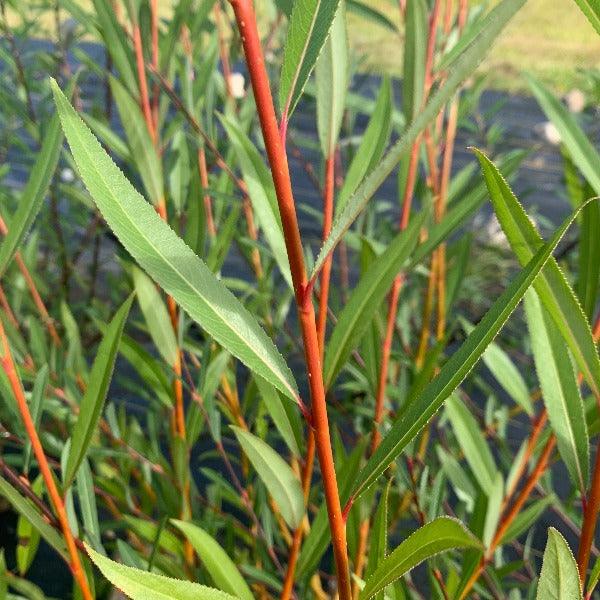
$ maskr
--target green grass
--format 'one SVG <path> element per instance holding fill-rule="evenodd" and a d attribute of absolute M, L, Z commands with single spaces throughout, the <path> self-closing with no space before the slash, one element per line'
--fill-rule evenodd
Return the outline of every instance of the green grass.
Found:
<path fill-rule="evenodd" d="M 530 71 L 558 91 L 565 91 L 578 84 L 577 70 L 581 68 L 600 67 L 600 38 L 579 10 L 573 0 L 529 0 L 506 29 L 481 67 L 482 72 L 488 73 L 491 86 L 518 92 L 526 87 L 520 75 L 523 71 Z M 371 71 L 402 74 L 402 38 L 376 25 L 365 25 L 365 21 L 350 15 L 350 40 L 357 56 L 361 58 L 361 68 Z M 366 0 L 394 21 L 399 21 L 397 2 L 382 3 L 375 0 Z"/>

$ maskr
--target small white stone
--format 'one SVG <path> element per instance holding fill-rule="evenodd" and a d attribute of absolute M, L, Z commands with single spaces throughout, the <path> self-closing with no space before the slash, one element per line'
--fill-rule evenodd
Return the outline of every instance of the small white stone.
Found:
<path fill-rule="evenodd" d="M 66 183 L 70 183 L 74 181 L 75 178 L 73 170 L 69 168 L 65 168 L 61 170 L 60 175 L 62 181 Z"/>
<path fill-rule="evenodd" d="M 233 98 L 240 99 L 245 96 L 245 79 L 243 73 L 235 72 L 230 75 L 229 80 L 229 84 Z"/>
<path fill-rule="evenodd" d="M 553 123 L 548 121 L 542 125 L 542 133 L 544 138 L 552 145 L 556 146 L 560 144 L 562 140 L 560 133 L 556 127 Z"/>
<path fill-rule="evenodd" d="M 569 110 L 574 113 L 579 113 L 583 111 L 585 107 L 586 100 L 585 95 L 581 90 L 577 89 L 572 89 L 565 97 L 565 101 Z"/>

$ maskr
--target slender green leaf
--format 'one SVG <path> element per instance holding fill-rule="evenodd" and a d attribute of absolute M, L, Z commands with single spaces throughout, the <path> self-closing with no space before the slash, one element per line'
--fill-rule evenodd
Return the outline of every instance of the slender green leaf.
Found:
<path fill-rule="evenodd" d="M 311 279 L 319 272 L 326 258 L 335 247 L 360 212 L 379 187 L 385 180 L 405 153 L 409 151 L 416 138 L 423 130 L 438 114 L 440 110 L 454 94 L 460 84 L 469 77 L 490 49 L 494 40 L 512 17 L 524 4 L 526 0 L 502 0 L 485 18 L 485 26 L 474 38 L 457 61 L 445 82 L 431 98 L 423 109 L 406 130 L 402 136 L 386 153 L 382 161 L 373 169 L 348 200 L 347 204 L 335 220 L 330 234 L 325 241 L 313 268 Z"/>
<path fill-rule="evenodd" d="M 338 196 L 336 206 L 336 214 L 342 212 L 352 194 L 362 182 L 371 169 L 375 167 L 380 160 L 389 138 L 391 130 L 392 104 L 392 92 L 390 80 L 386 77 L 382 82 L 375 106 L 366 129 L 362 137 L 361 142 L 348 169 Z"/>
<path fill-rule="evenodd" d="M 177 362 L 179 351 L 177 341 L 167 309 L 159 291 L 153 281 L 140 269 L 135 264 L 132 268 L 132 273 L 136 295 L 139 304 L 154 345 L 162 357 L 169 366 L 173 366 Z"/>
<path fill-rule="evenodd" d="M 534 283 L 534 287 L 540 299 L 557 326 L 591 388 L 596 394 L 600 394 L 600 361 L 589 324 L 576 297 L 555 260 L 551 258 L 539 277 Z M 481 164 L 496 215 L 511 246 L 521 265 L 525 266 L 543 242 L 521 205 L 500 173 L 490 160 L 480 152 L 475 150 Z"/>
<path fill-rule="evenodd" d="M 576 286 L 576 290 L 584 311 L 590 322 L 594 317 L 600 286 L 600 234 L 600 202 L 592 202 L 582 211 L 579 250 L 579 261 L 578 278 Z"/>
<path fill-rule="evenodd" d="M 66 560 L 68 560 L 68 554 L 66 546 L 60 534 L 50 525 L 43 518 L 31 502 L 24 497 L 4 479 L 0 475 L 0 495 L 4 497 L 21 516 L 28 520 L 31 524 L 40 534 L 43 539 Z"/>
<path fill-rule="evenodd" d="M 38 429 L 43 410 L 44 395 L 48 381 L 49 373 L 48 365 L 43 365 L 36 375 L 29 405 L 32 419 L 36 429 Z M 32 454 L 32 447 L 31 442 L 28 438 L 25 444 L 23 463 L 23 472 L 28 475 Z"/>
<path fill-rule="evenodd" d="M 407 123 L 412 122 L 422 107 L 425 76 L 425 67 L 428 38 L 428 9 L 425 0 L 414 0 L 406 4 L 404 56 L 402 97 L 403 111 Z"/>
<path fill-rule="evenodd" d="M 191 523 L 178 520 L 172 520 L 173 524 L 181 531 L 191 544 L 208 572 L 214 584 L 224 591 L 236 596 L 243 600 L 253 600 L 253 594 L 234 563 L 217 541 L 201 528 Z"/>
<path fill-rule="evenodd" d="M 79 414 L 72 433 L 69 453 L 66 468 L 64 475 L 65 487 L 67 487 L 74 478 L 83 459 L 86 455 L 102 411 L 110 383 L 122 332 L 134 297 L 130 296 L 118 310 L 109 325 L 98 348 L 96 356 L 91 370 L 89 382 L 80 404 Z"/>
<path fill-rule="evenodd" d="M 59 160 L 63 140 L 63 136 L 58 115 L 55 114 L 44 132 L 44 137 L 42 145 L 31 171 L 27 183 L 20 196 L 18 207 L 11 219 L 8 233 L 0 245 L 0 278 L 3 274 L 41 208 L 46 194 Z"/>
<path fill-rule="evenodd" d="M 280 109 L 283 115 L 284 121 L 288 120 L 302 94 L 304 87 L 317 60 L 331 28 L 340 0 L 296 0 L 293 5 L 284 51 L 279 90 Z"/>
<path fill-rule="evenodd" d="M 232 600 L 236 597 L 219 590 L 188 581 L 175 579 L 140 570 L 117 563 L 86 546 L 86 550 L 92 560 L 105 577 L 117 588 L 132 600 Z"/>
<path fill-rule="evenodd" d="M 502 295 L 497 299 L 460 348 L 454 353 L 435 378 L 415 401 L 411 403 L 384 438 L 376 451 L 365 466 L 356 477 L 351 497 L 355 498 L 376 480 L 438 410 L 444 402 L 471 370 L 494 337 L 495 337 L 548 260 L 552 252 L 578 213 L 574 213 L 563 224 L 548 243 L 543 246 L 529 263 L 511 283 Z"/>
<path fill-rule="evenodd" d="M 581 10 L 597 32 L 600 35 L 600 3 L 598 3 L 598 0 L 575 0 L 575 1 Z"/>
<path fill-rule="evenodd" d="M 456 437 L 475 478 L 488 497 L 495 491 L 495 482 L 498 472 L 493 456 L 477 422 L 469 410 L 456 394 L 452 394 L 446 401 L 445 412 L 451 423 Z"/>
<path fill-rule="evenodd" d="M 255 375 L 255 381 L 260 395 L 268 412 L 284 441 L 294 456 L 300 457 L 300 447 L 301 443 L 298 433 L 291 420 L 287 410 L 275 387 L 259 376 Z"/>
<path fill-rule="evenodd" d="M 41 537 L 39 532 L 23 514 L 20 514 L 17 521 L 17 534 L 18 542 L 16 550 L 16 554 L 17 566 L 20 574 L 24 575 L 28 570 L 36 555 Z M 43 479 L 39 475 L 31 486 L 34 493 L 41 498 L 43 493 Z"/>
<path fill-rule="evenodd" d="M 392 32 L 397 33 L 398 29 L 397 25 L 383 13 L 377 10 L 371 6 L 357 0 L 346 0 L 348 11 L 362 17 L 366 20 L 368 20 Z"/>
<path fill-rule="evenodd" d="M 600 195 L 600 155 L 583 130 L 572 113 L 539 81 L 529 74 L 527 78 L 529 86 L 549 120 L 553 122 L 560 134 L 562 142 L 567 149 L 573 161 L 598 195 Z"/>
<path fill-rule="evenodd" d="M 232 118 L 221 116 L 221 121 L 236 153 L 254 210 L 278 266 L 288 285 L 292 288 L 292 281 L 282 227 L 273 181 L 270 173 L 262 157 L 254 145 L 238 124 Z"/>
<path fill-rule="evenodd" d="M 346 25 L 345 0 L 340 0 L 340 5 L 335 16 L 332 27 L 316 65 L 315 74 L 317 96 L 317 119 L 318 133 L 324 158 L 331 158 L 336 146 L 344 112 L 349 74 L 348 39 Z"/>
<path fill-rule="evenodd" d="M 596 560 L 590 573 L 587 585 L 587 593 L 591 598 L 591 594 L 600 580 L 600 558 Z"/>
<path fill-rule="evenodd" d="M 324 380 L 326 388 L 329 388 L 366 331 L 374 317 L 380 309 L 381 303 L 388 292 L 394 279 L 416 246 L 421 228 L 428 213 L 424 210 L 413 218 L 407 229 L 396 236 L 385 251 L 373 262 L 354 290 L 339 316 L 326 348 L 324 367 Z"/>
<path fill-rule="evenodd" d="M 283 518 L 290 527 L 296 529 L 303 520 L 305 510 L 303 494 L 299 479 L 285 461 L 265 442 L 251 433 L 236 427 L 232 428 L 244 452 L 254 467 L 273 499 L 277 504 Z"/>
<path fill-rule="evenodd" d="M 550 423 L 556 436 L 558 449 L 574 484 L 585 494 L 589 478 L 589 441 L 585 418 L 583 403 L 569 350 L 565 346 L 561 335 L 556 325 L 540 301 L 534 290 L 529 290 L 525 296 L 524 304 L 537 373 Z"/>
<path fill-rule="evenodd" d="M 563 536 L 555 529 L 551 527 L 548 531 L 548 539 L 543 558 L 543 563 L 537 590 L 537 600 L 582 600 L 583 596 L 576 562 L 570 549 Z"/>
<path fill-rule="evenodd" d="M 185 200 L 188 195 L 188 190 L 191 178 L 189 150 L 185 130 L 181 128 L 175 132 L 172 142 L 171 166 L 168 176 L 170 197 L 176 210 L 177 214 L 181 214 L 185 204 Z"/>
<path fill-rule="evenodd" d="M 156 213 L 152 207 L 139 195 L 108 156 L 68 102 L 55 83 L 53 83 L 55 97 L 65 132 L 83 179 L 99 209 L 119 239 L 144 269 L 197 322 L 219 343 L 250 368 L 265 378 L 292 399 L 297 400 L 298 393 L 292 374 L 274 345 L 257 323 L 255 319 L 194 253 Z"/>
<path fill-rule="evenodd" d="M 366 582 L 365 586 L 360 595 L 361 600 L 369 599 L 422 562 L 440 553 L 456 548 L 480 548 L 482 543 L 457 520 L 447 517 L 441 517 L 424 525 L 412 534 L 382 561 L 377 569 Z"/>
<path fill-rule="evenodd" d="M 508 544 L 512 542 L 520 536 L 530 531 L 533 526 L 537 523 L 543 513 L 554 504 L 557 500 L 553 493 L 545 497 L 533 502 L 518 514 L 514 520 L 504 533 L 500 541 L 503 544 Z"/>

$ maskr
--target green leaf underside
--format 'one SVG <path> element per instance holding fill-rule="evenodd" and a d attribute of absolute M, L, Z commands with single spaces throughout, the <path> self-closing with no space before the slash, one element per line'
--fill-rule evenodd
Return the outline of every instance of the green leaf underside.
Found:
<path fill-rule="evenodd" d="M 298 527 L 302 521 L 305 512 L 304 499 L 300 482 L 290 467 L 271 447 L 258 437 L 237 427 L 232 428 L 242 448 L 269 492 L 277 504 L 282 516 L 288 525 L 294 529 Z"/>
<path fill-rule="evenodd" d="M 96 552 L 86 545 L 86 549 L 91 559 L 106 578 L 118 589 L 133 600 L 234 600 L 236 597 L 219 590 L 188 581 L 175 579 L 119 564 Z"/>
<path fill-rule="evenodd" d="M 413 218 L 407 229 L 397 235 L 387 248 L 373 263 L 366 274 L 361 278 L 340 314 L 328 342 L 325 355 L 324 374 L 325 385 L 328 389 L 369 326 L 372 319 L 377 312 L 395 277 L 416 246 L 421 228 L 428 213 L 424 210 Z"/>
<path fill-rule="evenodd" d="M 574 484 L 585 494 L 589 477 L 589 441 L 583 404 L 571 358 L 557 327 L 533 290 L 529 290 L 525 296 L 524 305 L 531 339 L 536 368 L 541 386 L 543 400 L 548 412 L 549 421 L 556 436 L 559 453 L 565 463 Z"/>
<path fill-rule="evenodd" d="M 486 16 L 486 26 L 473 39 L 462 55 L 456 62 L 445 83 L 431 98 L 423 109 L 405 131 L 401 137 L 385 154 L 384 158 L 359 186 L 349 199 L 344 209 L 335 220 L 330 234 L 323 244 L 311 274 L 311 280 L 319 272 L 326 258 L 335 247 L 365 205 L 385 180 L 405 153 L 409 151 L 413 143 L 423 130 L 438 114 L 440 110 L 453 95 L 459 86 L 475 69 L 489 50 L 493 41 L 512 17 L 524 4 L 526 0 L 504 0 Z"/>
<path fill-rule="evenodd" d="M 366 582 L 365 586 L 360 595 L 360 600 L 367 600 L 425 560 L 442 552 L 457 548 L 480 548 L 482 543 L 457 520 L 447 517 L 441 517 L 424 525 L 413 533 L 382 561 L 377 569 Z"/>
<path fill-rule="evenodd" d="M 88 450 L 102 411 L 110 383 L 123 329 L 134 297 L 130 296 L 119 309 L 108 326 L 99 347 L 94 361 L 85 393 L 81 401 L 78 417 L 72 433 L 69 454 L 64 478 L 67 484 L 73 480 L 80 465 Z"/>
<path fill-rule="evenodd" d="M 304 87 L 317 60 L 328 35 L 340 0 L 296 0 L 293 5 L 284 52 L 279 91 L 280 108 L 285 118 L 289 118 L 302 94 Z"/>
<path fill-rule="evenodd" d="M 536 596 L 537 600 L 582 600 L 583 596 L 576 562 L 567 543 L 561 534 L 555 529 L 551 527 L 548 531 L 548 539 L 543 558 L 543 563 Z"/>
<path fill-rule="evenodd" d="M 201 528 L 191 523 L 178 520 L 172 520 L 173 524 L 182 532 L 192 545 L 202 563 L 210 575 L 215 585 L 224 591 L 236 596 L 243 600 L 253 600 L 253 594 L 234 563 L 217 541 Z"/>
<path fill-rule="evenodd" d="M 0 495 L 4 497 L 20 515 L 29 521 L 45 540 L 55 550 L 66 560 L 68 560 L 68 552 L 65 544 L 60 534 L 40 516 L 37 508 L 28 500 L 24 497 L 4 479 L 0 476 Z"/>
<path fill-rule="evenodd" d="M 297 387 L 290 371 L 272 341 L 261 328 L 252 315 L 160 217 L 133 187 L 106 153 L 63 95 L 54 81 L 53 89 L 66 136 L 83 180 L 108 224 L 125 247 L 147 273 L 202 327 L 219 343 L 253 371 L 264 377 L 290 398 L 296 400 L 298 396 Z"/>
<path fill-rule="evenodd" d="M 600 395 L 600 359 L 592 335 L 590 326 L 577 299 L 554 258 L 550 258 L 540 276 L 534 283 L 534 287 L 541 301 L 555 322 L 594 394 Z M 483 153 L 475 150 L 483 171 L 497 218 L 521 266 L 525 266 L 543 242 L 521 205 L 496 167 Z"/>
<path fill-rule="evenodd" d="M 20 196 L 18 207 L 10 222 L 10 227 L 8 233 L 0 245 L 0 278 L 3 274 L 42 206 L 44 198 L 58 164 L 63 138 L 58 115 L 54 115 L 44 133 L 44 140 L 26 185 Z"/>
<path fill-rule="evenodd" d="M 425 389 L 394 424 L 365 466 L 357 476 L 351 497 L 355 498 L 376 480 L 438 410 L 446 399 L 467 375 L 482 355 L 489 343 L 493 340 L 548 260 L 552 252 L 578 213 L 577 211 L 567 219 L 547 244 L 540 248 L 528 265 L 513 280 L 503 294 L 498 298 L 461 347 L 451 356 L 438 375 Z"/>

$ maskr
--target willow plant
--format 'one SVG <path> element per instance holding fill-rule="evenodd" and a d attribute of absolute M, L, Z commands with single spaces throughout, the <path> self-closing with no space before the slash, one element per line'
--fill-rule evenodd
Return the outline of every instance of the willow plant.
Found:
<path fill-rule="evenodd" d="M 157 0 L 94 0 L 88 9 L 71 0 L 30 5 L 2 0 L 5 151 L 21 147 L 29 166 L 22 190 L 2 184 L 0 263 L 0 492 L 16 519 L 16 532 L 0 555 L 0 598 L 45 598 L 49 580 L 71 572 L 74 598 L 109 598 L 113 586 L 132 599 L 335 598 L 592 598 L 600 573 L 595 541 L 600 500 L 600 454 L 591 457 L 599 427 L 600 378 L 598 297 L 600 277 L 600 156 L 585 132 L 587 115 L 574 115 L 531 74 L 526 82 L 559 135 L 572 214 L 544 240 L 508 184 L 525 153 L 499 151 L 492 127 L 471 127 L 485 80 L 475 70 L 525 0 L 501 0 L 488 7 L 462 0 L 407 0 L 385 14 L 357 0 L 284 0 L 255 7 L 252 0 L 180 0 L 163 13 Z M 350 25 L 388 29 L 404 58 L 400 102 L 394 80 L 382 77 L 374 94 L 360 94 L 352 85 L 358 62 L 347 39 Z M 482 276 L 490 240 L 469 234 L 470 217 L 490 202 L 507 244 L 494 249 L 494 275 L 504 290 L 491 301 Z M 456 170 L 454 155 L 460 126 L 471 132 L 472 162 Z M 53 14 L 55 44 L 28 52 L 25 38 L 33 32 L 49 35 L 43 16 Z M 600 34 L 600 10 L 591 2 L 576 3 Z M 534 534 L 550 510 L 556 525 L 544 531 L 545 551 Z M 553 255 L 572 225 L 579 236 Z M 42 539 L 54 552 L 50 560 L 39 553 Z M 47 562 L 42 583 L 34 572 L 42 560 Z M 386 197 L 392 180 L 398 202 Z M 308 194 L 323 201 L 309 207 Z"/>

